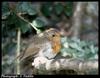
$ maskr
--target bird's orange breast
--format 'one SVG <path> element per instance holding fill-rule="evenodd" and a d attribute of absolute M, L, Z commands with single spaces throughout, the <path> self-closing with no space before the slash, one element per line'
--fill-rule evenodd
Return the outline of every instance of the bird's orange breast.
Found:
<path fill-rule="evenodd" d="M 57 43 L 54 43 L 53 50 L 54 53 L 59 53 L 61 48 L 61 45 Z"/>
<path fill-rule="evenodd" d="M 61 41 L 60 36 L 57 36 L 53 38 L 52 43 L 53 52 L 55 53 L 59 53 L 61 48 L 61 43 L 60 39 Z"/>

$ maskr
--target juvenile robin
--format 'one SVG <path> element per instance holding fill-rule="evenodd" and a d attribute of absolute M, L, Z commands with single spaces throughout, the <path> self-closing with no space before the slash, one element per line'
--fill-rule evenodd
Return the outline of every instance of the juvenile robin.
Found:
<path fill-rule="evenodd" d="M 39 56 L 43 56 L 49 59 L 51 59 L 55 57 L 60 51 L 61 45 L 60 38 L 61 40 L 60 35 L 60 34 L 58 30 L 53 28 L 51 28 L 47 30 L 42 33 L 39 34 L 34 36 L 31 41 L 30 41 L 28 46 L 23 53 L 20 58 L 22 60 L 23 60 L 32 56 L 34 57 Z"/>

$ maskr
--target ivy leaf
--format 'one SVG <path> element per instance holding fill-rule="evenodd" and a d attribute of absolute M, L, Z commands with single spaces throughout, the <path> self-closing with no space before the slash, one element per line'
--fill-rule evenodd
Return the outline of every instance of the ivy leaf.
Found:
<path fill-rule="evenodd" d="M 67 57 L 65 56 L 69 57 L 72 57 L 72 53 L 68 52 L 66 48 L 62 48 L 64 49 L 61 49 L 61 52 L 62 56 Z"/>
<path fill-rule="evenodd" d="M 30 2 L 19 2 L 17 5 L 17 9 L 16 7 L 17 12 L 26 13 L 28 13 L 30 15 L 36 15 L 37 13 L 36 9 L 34 8 Z"/>
<path fill-rule="evenodd" d="M 98 59 L 98 54 L 95 54 L 94 57 L 94 59 Z"/>
<path fill-rule="evenodd" d="M 81 41 L 80 39 L 76 38 L 71 38 L 71 39 L 66 37 L 62 37 L 61 41 L 62 45 L 62 49 L 61 50 L 63 56 L 71 55 L 73 59 L 74 58 L 75 58 L 83 60 L 91 60 L 98 59 L 98 47 L 93 46 L 96 44 L 91 41 Z M 68 45 L 70 46 L 66 48 L 66 45 Z"/>
<path fill-rule="evenodd" d="M 72 16 L 73 12 L 73 3 L 71 2 L 67 2 L 65 8 L 64 13 L 66 14 L 64 15 L 71 16 Z"/>
<path fill-rule="evenodd" d="M 44 22 L 40 19 L 35 19 L 32 23 L 34 26 L 40 28 L 44 26 Z"/>
<path fill-rule="evenodd" d="M 78 51 L 74 54 L 76 54 L 77 58 L 84 58 L 85 53 L 80 51 Z"/>
<path fill-rule="evenodd" d="M 29 24 L 27 23 L 23 23 L 25 22 L 21 23 L 21 27 L 22 33 L 26 33 L 27 31 L 31 29 Z"/>
<path fill-rule="evenodd" d="M 79 45 L 80 47 L 84 47 L 87 46 L 87 45 L 85 41 L 81 41 Z"/>
<path fill-rule="evenodd" d="M 84 52 L 84 51 L 80 46 L 79 47 L 77 43 L 70 43 L 69 46 L 79 51 Z"/>
<path fill-rule="evenodd" d="M 66 43 L 63 43 L 63 45 L 65 48 L 69 48 L 69 46 L 68 42 L 64 42 Z"/>
<path fill-rule="evenodd" d="M 57 5 L 56 3 L 54 8 L 57 15 L 60 15 L 62 13 L 63 9 L 63 5 L 61 3 L 57 3 Z"/>
<path fill-rule="evenodd" d="M 3 2 L 2 5 L 2 18 L 6 18 L 10 15 L 10 11 L 9 7 L 8 2 Z"/>
<path fill-rule="evenodd" d="M 38 19 L 42 21 L 44 26 L 49 25 L 49 23 L 48 19 L 44 18 L 46 17 L 41 16 L 36 18 L 37 19 Z"/>
<path fill-rule="evenodd" d="M 28 14 L 31 15 L 36 15 L 37 13 L 35 9 L 34 8 L 30 8 L 29 10 L 28 8 Z"/>
<path fill-rule="evenodd" d="M 8 18 L 7 24 L 8 24 L 9 27 L 10 25 L 10 29 L 12 27 L 12 29 L 20 28 L 22 32 L 23 33 L 28 32 L 26 31 L 30 30 L 30 27 L 28 23 L 19 18 L 16 14 L 12 12 Z M 13 25 L 14 26 L 12 26 L 12 25 Z"/>
<path fill-rule="evenodd" d="M 95 53 L 98 53 L 98 47 L 95 47 Z"/>
<path fill-rule="evenodd" d="M 65 43 L 67 41 L 67 37 L 62 37 L 61 39 L 61 43 Z"/>
<path fill-rule="evenodd" d="M 42 5 L 41 9 L 42 13 L 46 16 L 50 16 L 53 8 L 51 3 L 47 3 L 43 5 Z"/>
<path fill-rule="evenodd" d="M 17 18 L 16 14 L 12 12 L 8 17 L 7 23 L 8 25 L 13 24 L 15 24 L 17 20 Z"/>
<path fill-rule="evenodd" d="M 28 31 L 29 29 L 30 31 L 30 27 L 28 23 L 24 21 L 19 18 L 18 17 L 16 24 L 15 25 L 18 29 L 18 26 L 21 30 L 23 34 L 24 33 Z"/>
<path fill-rule="evenodd" d="M 90 49 L 93 54 L 95 53 L 95 49 L 93 45 L 90 45 Z"/>
<path fill-rule="evenodd" d="M 72 37 L 71 40 L 76 43 L 80 43 L 80 39 L 76 38 L 77 37 Z"/>
<path fill-rule="evenodd" d="M 68 52 L 71 53 L 76 53 L 77 51 L 77 50 L 69 48 L 65 50 Z"/>

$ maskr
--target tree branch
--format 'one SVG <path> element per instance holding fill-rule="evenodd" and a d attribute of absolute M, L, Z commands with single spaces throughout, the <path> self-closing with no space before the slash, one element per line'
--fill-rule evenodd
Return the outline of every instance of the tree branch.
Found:
<path fill-rule="evenodd" d="M 51 72 L 55 70 L 58 71 L 63 70 L 67 70 L 65 71 L 69 70 L 73 70 L 80 74 L 81 72 L 81 74 L 85 73 L 89 73 L 88 74 L 93 71 L 95 70 L 97 75 L 98 71 L 98 61 L 97 60 L 91 61 L 93 60 L 89 61 L 84 61 L 76 59 L 68 59 L 64 58 L 53 60 L 55 59 L 51 60 L 46 60 L 48 59 L 45 60 L 44 59 L 40 58 L 39 63 L 37 61 L 37 57 L 34 61 L 34 65 L 35 69 L 39 69 L 37 70 L 39 71 L 43 70 L 43 74 L 44 72 L 45 74 L 49 71 L 51 71 Z M 42 62 L 40 62 L 41 59 Z M 45 61 L 45 62 L 42 61 L 44 60 Z M 39 60 L 39 57 L 38 58 Z"/>
<path fill-rule="evenodd" d="M 75 3 L 74 7 L 74 11 L 72 19 L 72 27 L 71 31 L 73 32 L 73 37 L 79 37 L 80 28 L 82 24 L 82 17 L 84 9 L 86 3 L 84 2 L 85 3 L 81 2 L 75 2 L 74 5 Z"/>

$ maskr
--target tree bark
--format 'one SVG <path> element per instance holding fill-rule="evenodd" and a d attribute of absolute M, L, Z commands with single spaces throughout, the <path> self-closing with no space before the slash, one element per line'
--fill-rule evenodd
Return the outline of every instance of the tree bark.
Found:
<path fill-rule="evenodd" d="M 53 60 L 48 60 L 43 64 L 41 64 L 41 63 L 37 66 L 34 65 L 34 68 L 38 70 L 38 74 L 50 74 L 48 73 L 52 74 L 50 72 L 54 71 L 59 72 L 61 70 L 66 70 L 64 71 L 72 70 L 76 72 L 78 73 L 76 74 L 91 74 L 92 71 L 96 71 L 95 72 L 94 74 L 98 74 L 98 60 L 94 60 L 93 62 L 93 60 L 87 61 L 85 61 L 77 59 L 70 59 L 63 58 L 59 59 Z"/>
<path fill-rule="evenodd" d="M 85 6 L 85 2 L 74 2 L 74 8 L 75 6 L 74 11 L 72 19 L 72 29 L 73 35 L 71 36 L 75 37 L 79 37 L 80 28 L 82 24 L 82 17 L 84 10 Z"/>

